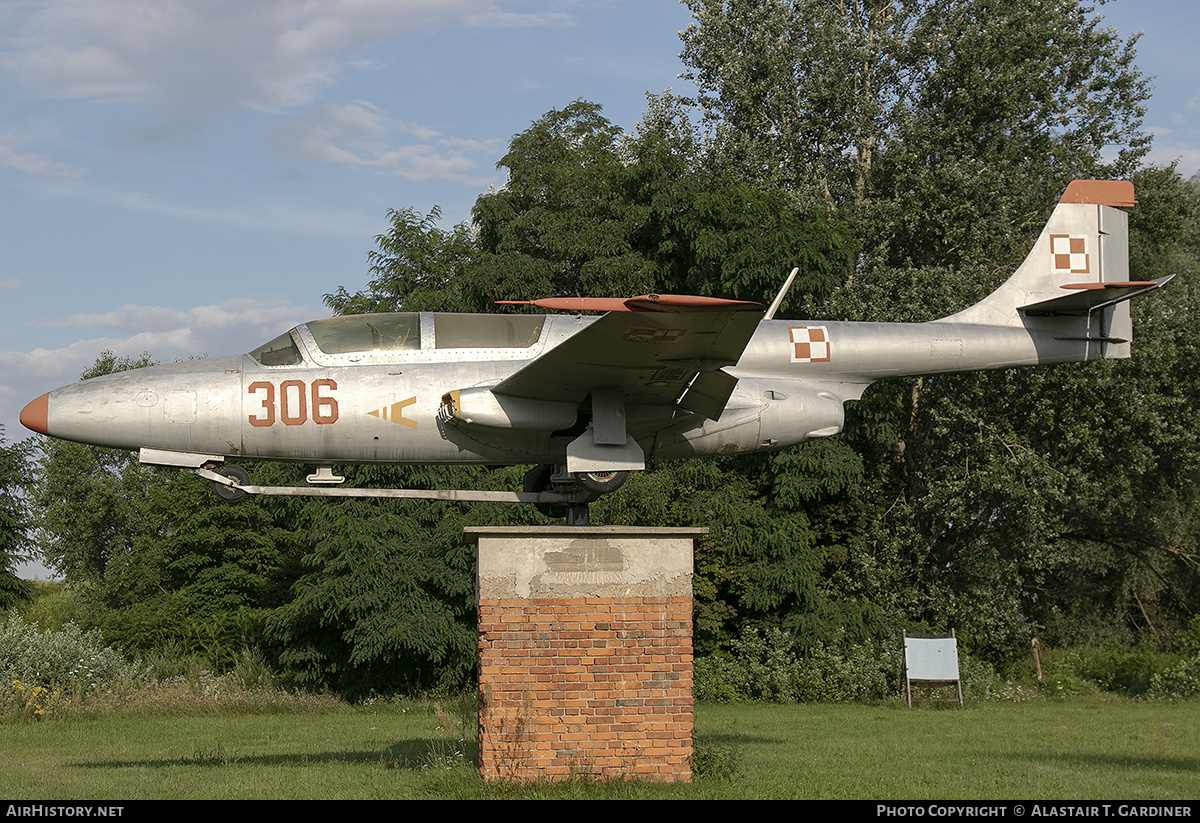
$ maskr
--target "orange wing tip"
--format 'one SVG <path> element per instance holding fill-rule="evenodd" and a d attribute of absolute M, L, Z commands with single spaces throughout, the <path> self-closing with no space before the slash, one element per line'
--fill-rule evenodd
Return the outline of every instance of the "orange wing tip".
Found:
<path fill-rule="evenodd" d="M 19 422 L 27 428 L 41 434 L 47 434 L 48 393 L 43 395 L 28 403 L 20 413 Z"/>
<path fill-rule="evenodd" d="M 650 294 L 631 298 L 591 298 L 575 297 L 547 298 L 525 301 L 495 301 L 500 305 L 531 305 L 552 310 L 609 312 L 618 311 L 646 312 L 713 311 L 745 311 L 764 310 L 765 306 L 756 302 L 687 295 L 668 295 Z"/>
<path fill-rule="evenodd" d="M 1135 206 L 1136 202 L 1133 183 L 1129 181 L 1083 180 L 1074 180 L 1067 187 L 1059 202 L 1063 203 L 1104 205 L 1127 208 Z"/>
<path fill-rule="evenodd" d="M 638 311 L 742 311 L 765 310 L 765 306 L 757 302 L 688 295 L 666 295 L 652 294 L 632 298 L 624 301 L 629 310 Z"/>
<path fill-rule="evenodd" d="M 547 298 L 524 301 L 495 301 L 500 305 L 531 305 L 546 309 L 578 312 L 583 311 L 596 311 L 600 312 L 619 311 L 628 311 L 625 298 L 597 298 L 563 297 L 561 298 Z"/>

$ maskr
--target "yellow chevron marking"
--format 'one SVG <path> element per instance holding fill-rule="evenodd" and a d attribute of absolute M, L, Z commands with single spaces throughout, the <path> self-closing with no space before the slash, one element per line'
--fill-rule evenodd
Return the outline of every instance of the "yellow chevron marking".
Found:
<path fill-rule="evenodd" d="M 368 412 L 368 414 L 387 421 L 406 426 L 413 429 L 417 428 L 417 422 L 413 420 L 408 419 L 403 416 L 403 409 L 408 406 L 415 404 L 417 398 L 415 396 L 381 408 Z"/>

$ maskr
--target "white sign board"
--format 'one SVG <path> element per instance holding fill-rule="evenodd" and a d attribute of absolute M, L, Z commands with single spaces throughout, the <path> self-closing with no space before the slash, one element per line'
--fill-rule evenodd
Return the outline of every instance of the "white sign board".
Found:
<path fill-rule="evenodd" d="M 907 671 L 907 677 L 911 680 L 959 680 L 959 671 L 956 638 L 931 638 L 905 637 L 905 656 Z"/>

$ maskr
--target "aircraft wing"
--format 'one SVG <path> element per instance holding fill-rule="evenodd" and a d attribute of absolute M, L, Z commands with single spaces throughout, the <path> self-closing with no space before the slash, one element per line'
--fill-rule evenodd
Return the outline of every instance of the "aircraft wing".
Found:
<path fill-rule="evenodd" d="M 621 390 L 627 405 L 673 405 L 717 420 L 738 381 L 720 369 L 736 364 L 764 315 L 762 304 L 714 299 L 652 295 L 623 301 L 570 298 L 530 302 L 543 307 L 609 311 L 604 316 L 514 373 L 492 389 L 494 393 L 533 399 L 581 402 L 595 389 Z M 557 305 L 565 299 L 570 305 Z"/>

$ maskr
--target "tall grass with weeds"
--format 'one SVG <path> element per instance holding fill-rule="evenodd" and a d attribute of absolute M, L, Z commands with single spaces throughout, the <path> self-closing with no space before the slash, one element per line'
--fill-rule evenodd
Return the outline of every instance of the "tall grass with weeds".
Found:
<path fill-rule="evenodd" d="M 11 610 L 0 630 L 0 722 L 38 721 L 70 717 L 160 715 L 199 716 L 246 713 L 308 712 L 343 704 L 336 696 L 284 690 L 276 686 L 277 677 L 256 649 L 243 650 L 227 673 L 214 673 L 201 658 L 169 643 L 144 658 L 129 659 L 105 644 L 98 630 L 83 631 L 70 621 L 57 630 L 46 631 Z"/>
<path fill-rule="evenodd" d="M 71 622 L 56 631 L 41 631 L 37 623 L 29 623 L 14 609 L 9 612 L 0 632 L 0 683 L 13 684 L 9 702 L 19 702 L 13 695 L 21 695 L 26 699 L 36 691 L 41 697 L 47 694 L 67 695 L 77 699 L 108 691 L 127 692 L 148 681 L 149 671 L 141 661 L 131 661 L 106 645 L 98 631 L 84 631 Z M 38 717 L 46 716 L 44 707 Z"/>
<path fill-rule="evenodd" d="M 474 772 L 477 763 L 478 741 L 478 705 L 476 696 L 472 694 L 460 696 L 450 707 L 444 707 L 440 701 L 433 704 L 433 712 L 437 722 L 436 730 L 440 735 L 431 739 L 423 768 L 449 770 L 468 768 Z"/>

